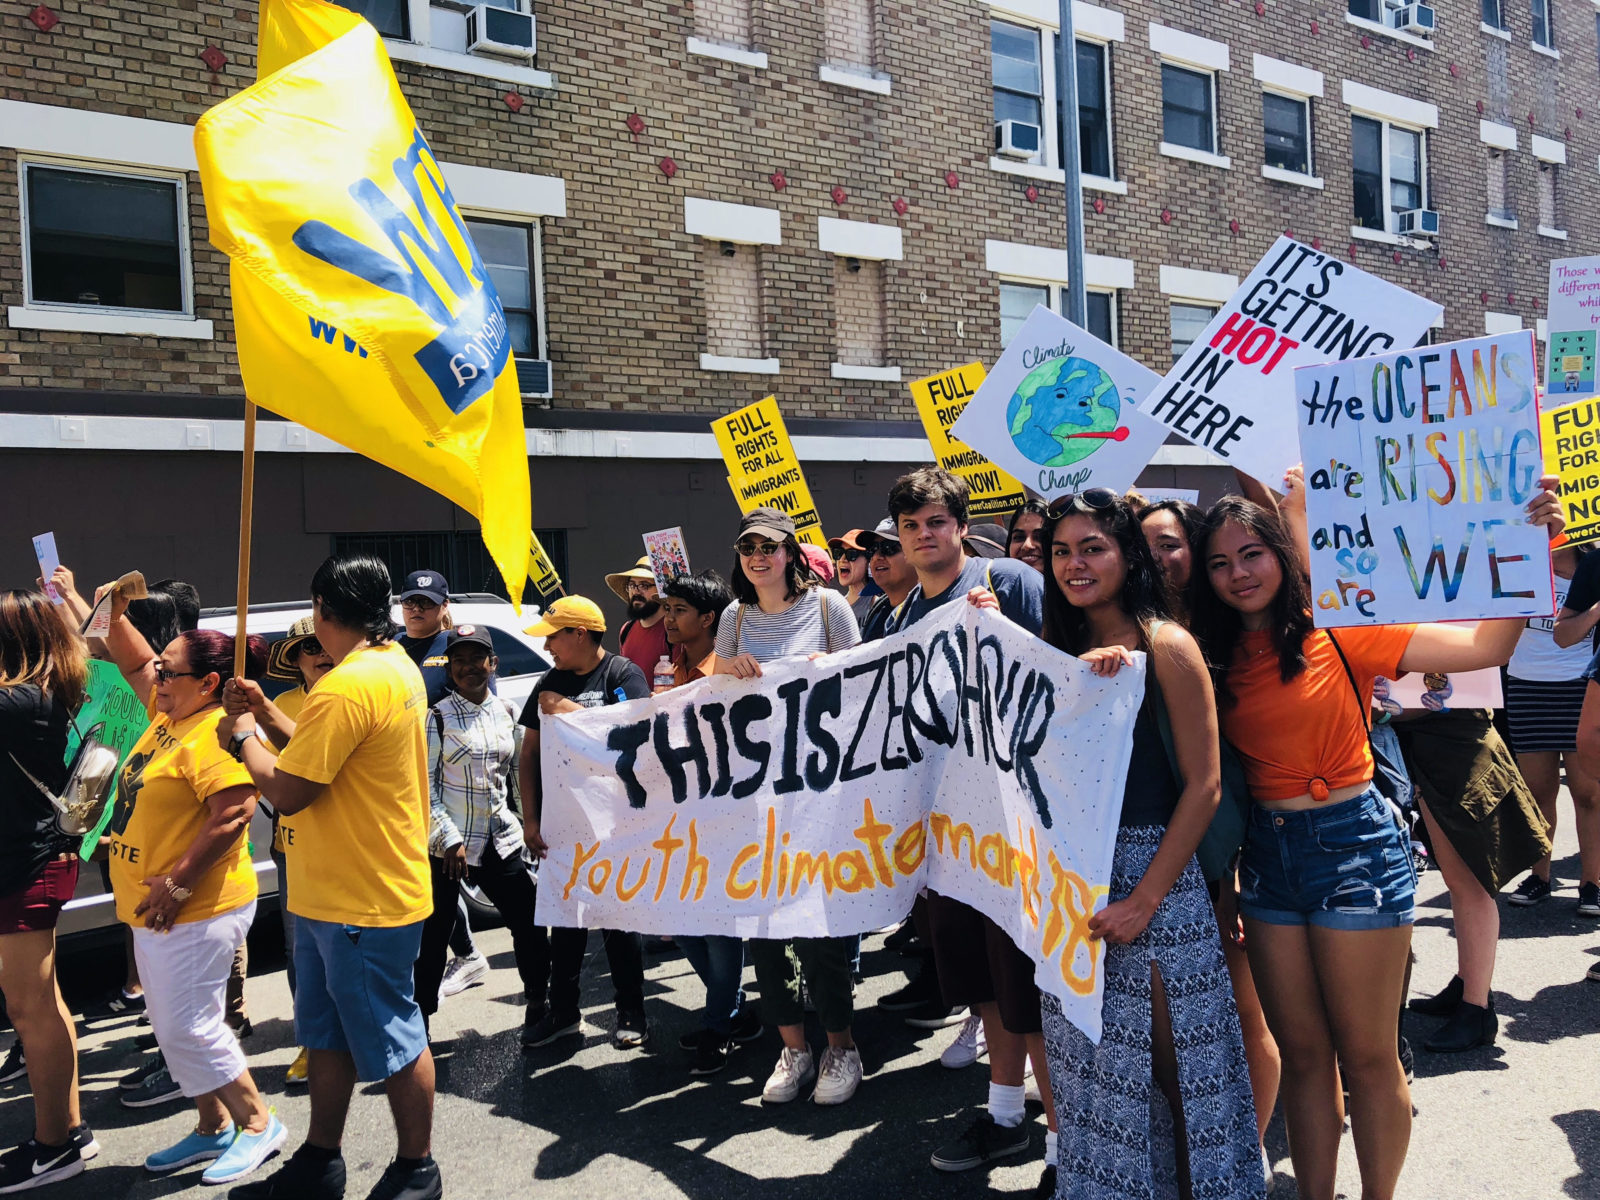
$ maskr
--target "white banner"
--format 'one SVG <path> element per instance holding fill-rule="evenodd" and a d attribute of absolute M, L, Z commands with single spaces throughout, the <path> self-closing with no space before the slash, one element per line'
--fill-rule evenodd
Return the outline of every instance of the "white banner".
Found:
<path fill-rule="evenodd" d="M 1087 938 L 1087 920 L 1106 900 L 1145 661 L 1106 680 L 1005 619 L 958 601 L 938 610 L 904 633 L 815 661 L 797 657 L 770 663 L 753 684 L 720 675 L 650 698 L 542 721 L 543 834 L 551 849 L 541 871 L 537 916 L 542 924 L 745 937 L 840 936 L 878 929 L 905 916 L 924 886 L 970 904 L 992 918 L 1037 964 L 1037 984 L 1061 999 L 1069 1020 L 1099 1041 L 1102 945 Z"/>
<path fill-rule="evenodd" d="M 1283 473 L 1300 459 L 1295 430 L 1293 369 L 1306 364 L 1361 357 L 1415 345 L 1442 313 L 1442 306 L 1282 235 L 1228 301 L 1139 406 L 1181 436 L 1273 488 L 1281 491 Z"/>
<path fill-rule="evenodd" d="M 1043 305 L 1035 307 L 955 423 L 951 433 L 1046 499 L 1099 486 L 1121 492 L 1130 487 L 1166 439 L 1166 428 L 1134 407 L 1157 381 L 1155 373 Z"/>
<path fill-rule="evenodd" d="M 1315 622 L 1319 628 L 1504 617 L 1545 617 L 1554 610 L 1547 532 L 1526 522 L 1524 506 L 1532 497 L 1542 468 L 1531 331 L 1522 331 L 1344 362 L 1302 367 L 1294 371 L 1305 473 Z"/>
<path fill-rule="evenodd" d="M 1596 390 L 1597 329 L 1600 324 L 1600 256 L 1551 261 L 1547 313 L 1548 344 L 1546 350 L 1547 370 L 1545 380 L 1547 405 L 1554 407 L 1584 396 L 1593 396 Z"/>

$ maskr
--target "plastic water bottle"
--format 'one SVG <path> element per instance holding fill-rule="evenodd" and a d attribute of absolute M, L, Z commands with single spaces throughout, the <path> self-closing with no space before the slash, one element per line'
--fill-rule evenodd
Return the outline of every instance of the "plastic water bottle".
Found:
<path fill-rule="evenodd" d="M 653 669 L 653 676 L 652 689 L 657 690 L 674 687 L 675 677 L 673 665 L 669 657 L 663 654 L 658 660 Z"/>

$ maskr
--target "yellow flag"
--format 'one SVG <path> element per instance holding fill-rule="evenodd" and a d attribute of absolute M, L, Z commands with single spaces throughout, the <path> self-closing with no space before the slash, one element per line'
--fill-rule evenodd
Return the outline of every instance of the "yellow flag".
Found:
<path fill-rule="evenodd" d="M 256 84 L 205 113 L 194 133 L 213 244 L 229 255 L 238 351 L 246 392 L 254 402 L 436 490 L 479 518 L 485 543 L 517 604 L 530 569 L 530 490 L 521 403 L 504 310 L 437 163 L 401 92 L 379 35 L 365 19 L 323 0 L 263 0 L 259 34 L 261 77 Z"/>

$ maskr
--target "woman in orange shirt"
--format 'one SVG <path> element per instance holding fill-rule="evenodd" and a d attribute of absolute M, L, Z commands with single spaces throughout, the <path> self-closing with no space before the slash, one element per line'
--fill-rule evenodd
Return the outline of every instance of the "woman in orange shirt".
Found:
<path fill-rule="evenodd" d="M 1313 628 L 1310 593 L 1289 534 L 1277 515 L 1234 496 L 1212 507 L 1196 539 L 1197 570 L 1191 582 L 1192 625 L 1216 677 L 1221 728 L 1244 764 L 1255 805 L 1239 874 L 1247 950 L 1263 1007 L 1283 1060 L 1282 1096 L 1297 1184 L 1306 1200 L 1332 1200 L 1343 1117 L 1340 1078 L 1348 1088 L 1353 1136 L 1366 1200 L 1390 1200 L 1410 1143 L 1411 1101 L 1395 1043 L 1395 1015 L 1401 1004 L 1414 912 L 1415 879 L 1408 846 L 1388 804 L 1372 785 L 1373 765 L 1366 724 L 1374 678 L 1412 671 L 1459 672 L 1506 663 L 1524 626 L 1521 619 L 1340 629 L 1333 634 Z M 1527 507 L 1533 524 L 1555 525 L 1560 521 L 1555 495 L 1540 490 Z"/>

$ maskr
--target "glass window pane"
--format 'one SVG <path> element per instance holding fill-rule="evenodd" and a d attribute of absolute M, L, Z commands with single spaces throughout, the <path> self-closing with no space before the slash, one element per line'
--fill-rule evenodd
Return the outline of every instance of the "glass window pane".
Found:
<path fill-rule="evenodd" d="M 1353 117 L 1352 122 L 1352 151 L 1354 170 L 1363 173 L 1380 174 L 1382 170 L 1382 125 L 1378 121 L 1363 117 Z"/>
<path fill-rule="evenodd" d="M 179 190 L 175 181 L 127 177 L 30 165 L 25 170 L 28 192 L 28 249 L 32 300 L 182 312 L 185 308 L 177 205 Z"/>
<path fill-rule="evenodd" d="M 1390 179 L 1390 207 L 1397 211 L 1406 211 L 1423 207 L 1421 144 L 1421 133 L 1391 127 L 1389 131 Z"/>
<path fill-rule="evenodd" d="M 1532 20 L 1532 40 L 1537 44 L 1548 47 L 1552 44 L 1551 32 L 1549 16 L 1549 0 L 1531 0 Z"/>
<path fill-rule="evenodd" d="M 1015 120 L 1031 124 L 1042 129 L 1042 105 L 1039 99 L 997 89 L 994 93 L 994 119 L 997 123 L 1006 120 Z"/>
<path fill-rule="evenodd" d="M 1001 282 L 1000 287 L 1001 347 L 1006 346 L 1037 305 L 1049 305 L 1049 288 L 1041 286 Z"/>
<path fill-rule="evenodd" d="M 341 6 L 363 15 L 383 36 L 404 39 L 409 39 L 408 0 L 335 0 Z"/>
<path fill-rule="evenodd" d="M 1110 345 L 1115 345 L 1112 314 L 1115 297 L 1114 293 L 1090 291 L 1086 295 L 1086 328 L 1098 338 Z"/>
<path fill-rule="evenodd" d="M 1482 22 L 1496 28 L 1502 28 L 1500 0 L 1482 0 L 1481 7 L 1481 18 Z"/>
<path fill-rule="evenodd" d="M 992 79 L 995 87 L 1042 96 L 1042 66 L 1041 41 L 1039 32 L 998 21 L 991 21 Z"/>
<path fill-rule="evenodd" d="M 1176 363 L 1193 342 L 1198 338 L 1217 311 L 1215 307 L 1178 302 L 1173 302 L 1170 307 L 1170 333 L 1172 362 Z"/>
<path fill-rule="evenodd" d="M 1106 93 L 1106 50 L 1098 44 L 1078 42 L 1076 64 L 1079 98 L 1080 168 L 1084 173 L 1109 178 L 1112 172 L 1108 97 Z"/>
<path fill-rule="evenodd" d="M 536 330 L 533 316 L 528 313 L 507 311 L 507 321 L 510 333 L 511 349 L 514 355 L 529 357 L 538 357 L 536 342 Z"/>
<path fill-rule="evenodd" d="M 1308 105 L 1303 100 L 1266 93 L 1263 97 L 1263 110 L 1265 137 L 1265 160 L 1268 165 L 1289 171 L 1309 173 L 1307 117 Z"/>
<path fill-rule="evenodd" d="M 1348 10 L 1352 15 L 1366 19 L 1376 21 L 1381 20 L 1381 8 L 1382 0 L 1349 0 Z"/>
<path fill-rule="evenodd" d="M 1209 152 L 1214 150 L 1212 112 L 1212 78 L 1207 75 L 1164 64 L 1162 68 L 1163 90 L 1163 140 L 1169 143 Z"/>

